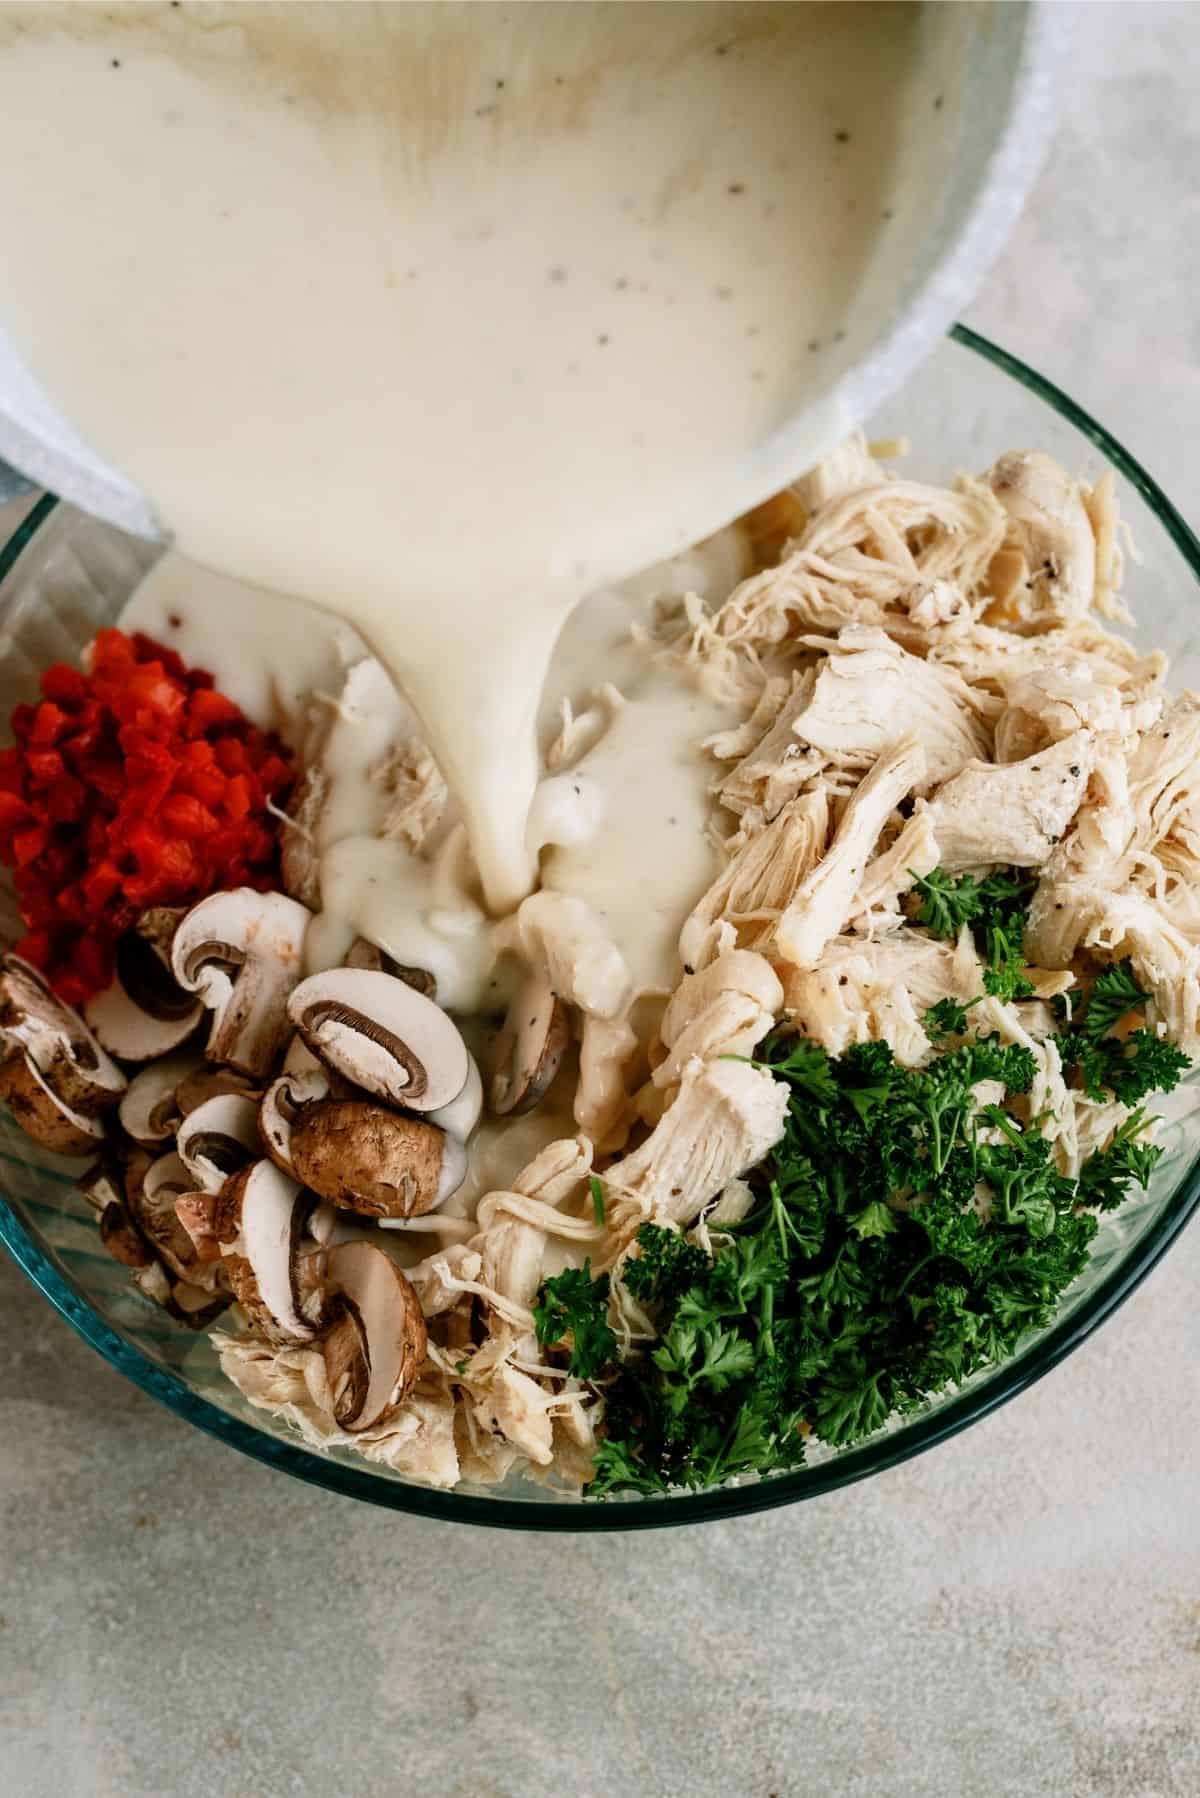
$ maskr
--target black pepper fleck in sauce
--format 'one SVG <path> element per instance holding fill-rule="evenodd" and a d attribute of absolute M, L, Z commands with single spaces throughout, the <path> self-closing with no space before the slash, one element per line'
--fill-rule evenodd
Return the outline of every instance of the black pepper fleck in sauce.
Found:
<path fill-rule="evenodd" d="M 729 184 L 727 189 L 728 193 L 735 196 L 743 194 L 746 191 L 744 183 L 738 182 Z"/>
<path fill-rule="evenodd" d="M 850 133 L 845 130 L 839 130 L 834 132 L 834 138 L 836 142 L 843 144 L 850 142 Z"/>

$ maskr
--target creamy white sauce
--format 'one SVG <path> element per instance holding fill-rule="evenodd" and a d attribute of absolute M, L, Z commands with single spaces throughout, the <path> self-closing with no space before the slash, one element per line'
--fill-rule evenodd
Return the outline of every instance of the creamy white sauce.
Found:
<path fill-rule="evenodd" d="M 912 108 L 931 103 L 921 79 L 918 9 L 903 5 L 21 6 L 0 11 L 0 199 L 9 251 L 0 264 L 0 313 L 49 393 L 98 448 L 147 492 L 183 550 L 200 562 L 320 603 L 358 627 L 411 699 L 455 794 L 491 912 L 504 913 L 534 884 L 537 847 L 525 829 L 538 774 L 537 716 L 547 665 L 564 618 L 584 590 L 697 537 L 754 496 L 746 453 L 792 414 L 856 320 L 907 162 Z M 544 858 L 544 880 L 590 898 L 637 960 L 640 983 L 658 983 L 681 895 L 703 885 L 710 867 L 692 754 L 710 721 L 698 701 L 642 670 L 626 711 L 580 771 L 594 802 Z M 396 856 L 380 863 L 374 898 L 352 843 L 372 841 L 369 797 L 358 829 L 327 847 L 341 933 L 352 914 L 398 954 L 431 907 Z M 267 600 L 259 595 L 235 621 L 241 668 L 229 691 L 283 704 L 286 689 L 323 680 L 330 645 L 306 640 L 284 676 Z M 295 613 L 284 633 L 308 636 L 309 618 Z"/>
<path fill-rule="evenodd" d="M 220 578 L 172 553 L 152 569 L 121 616 L 124 629 L 144 631 L 211 672 L 254 720 L 309 750 L 328 783 L 316 830 L 322 908 L 307 936 L 306 955 L 310 970 L 339 965 L 354 936 L 365 935 L 402 963 L 433 973 L 441 1001 L 456 1013 L 494 1012 L 505 1004 L 515 969 L 497 944 L 506 937 L 483 907 L 472 860 L 452 806 L 420 857 L 399 841 L 380 841 L 385 805 L 371 771 L 413 727 L 413 717 L 361 640 L 327 612 L 305 609 L 302 629 L 294 602 Z M 730 712 L 698 692 L 675 662 L 664 663 L 634 633 L 649 626 L 653 595 L 722 595 L 743 570 L 744 545 L 732 530 L 618 590 L 601 590 L 577 608 L 558 640 L 541 704 L 537 738 L 545 750 L 557 735 L 563 698 L 580 714 L 602 689 L 618 699 L 596 745 L 568 770 L 543 777 L 531 812 L 529 838 L 545 886 L 585 899 L 599 915 L 630 969 L 637 992 L 668 993 L 679 979 L 678 934 L 685 916 L 713 879 L 720 860 L 707 832 L 714 765 L 702 750 L 703 737 L 733 721 Z M 322 724 L 317 751 L 304 721 L 315 710 Z"/>

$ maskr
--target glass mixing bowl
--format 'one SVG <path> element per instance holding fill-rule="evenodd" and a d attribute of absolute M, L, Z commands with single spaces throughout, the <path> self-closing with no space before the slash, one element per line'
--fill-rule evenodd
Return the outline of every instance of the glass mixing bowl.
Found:
<path fill-rule="evenodd" d="M 476 1491 L 433 1491 L 342 1450 L 314 1453 L 285 1425 L 253 1409 L 222 1376 L 207 1338 L 180 1329 L 130 1287 L 126 1271 L 100 1250 L 93 1216 L 72 1185 L 80 1167 L 34 1150 L 6 1117 L 0 1117 L 0 1241 L 67 1321 L 118 1370 L 191 1423 L 265 1463 L 321 1486 L 386 1507 L 470 1523 L 526 1529 L 609 1530 L 679 1524 L 757 1511 L 821 1494 L 889 1467 L 960 1431 L 1048 1372 L 1107 1318 L 1156 1263 L 1200 1202 L 1200 1086 L 1192 1084 L 1162 1103 L 1166 1151 L 1149 1191 L 1104 1220 L 1089 1266 L 1067 1295 L 1052 1326 L 1029 1335 L 1016 1355 L 851 1450 L 827 1454 L 799 1471 L 703 1492 L 591 1502 L 552 1497 L 529 1481 Z M 872 435 L 909 438 L 914 448 L 907 464 L 916 478 L 948 479 L 961 469 L 982 469 L 1006 448 L 1039 447 L 1090 481 L 1112 468 L 1137 554 L 1129 558 L 1126 587 L 1143 647 L 1162 646 L 1172 658 L 1172 684 L 1200 686 L 1200 543 L 1157 484 L 1107 432 L 1049 381 L 961 326 L 871 423 Z M 0 712 L 35 695 L 38 672 L 54 659 L 75 657 L 97 628 L 114 620 L 141 575 L 161 551 L 46 496 L 38 502 L 0 553 Z M 20 930 L 10 895 L 0 895 L 0 934 L 12 941 Z"/>

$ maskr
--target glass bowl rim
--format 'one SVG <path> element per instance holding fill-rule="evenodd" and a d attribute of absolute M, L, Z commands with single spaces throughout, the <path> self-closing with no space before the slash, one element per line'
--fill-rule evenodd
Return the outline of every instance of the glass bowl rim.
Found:
<path fill-rule="evenodd" d="M 1115 1311 L 1153 1269 L 1200 1204 L 1200 1154 L 1132 1251 L 1118 1260 L 1071 1316 L 1051 1326 L 1030 1351 L 1000 1365 L 984 1384 L 959 1393 L 933 1412 L 824 1462 L 752 1483 L 636 1501 L 485 1497 L 392 1480 L 323 1456 L 295 1441 L 279 1439 L 201 1398 L 180 1377 L 158 1366 L 101 1318 L 75 1283 L 51 1261 L 0 1192 L 0 1244 L 70 1326 L 120 1372 L 189 1423 L 255 1459 L 317 1486 L 397 1511 L 487 1527 L 581 1533 L 668 1527 L 760 1512 L 820 1495 L 898 1465 L 954 1436 L 1045 1376 Z M 1135 488 L 1200 581 L 1200 540 L 1152 477 L 1104 427 L 1053 383 L 979 333 L 957 323 L 947 337 L 1010 376 L 1077 428 Z M 1 582 L 60 502 L 47 494 L 37 502 L 0 551 Z"/>

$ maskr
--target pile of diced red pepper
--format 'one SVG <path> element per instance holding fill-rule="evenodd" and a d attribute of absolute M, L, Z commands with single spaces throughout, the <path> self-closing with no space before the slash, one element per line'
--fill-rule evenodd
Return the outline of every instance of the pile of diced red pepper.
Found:
<path fill-rule="evenodd" d="M 279 739 L 256 728 L 204 671 L 188 669 L 178 655 L 141 634 L 101 631 L 90 652 L 90 673 L 59 663 L 42 674 L 40 704 L 17 706 L 11 719 L 16 746 L 0 753 L 0 860 L 11 867 L 27 932 L 17 951 L 44 970 L 63 999 L 76 1006 L 111 983 L 116 942 L 148 906 L 192 904 L 213 891 L 244 885 L 266 890 L 278 884 L 278 819 L 266 808 L 286 802 L 295 773 Z"/>

